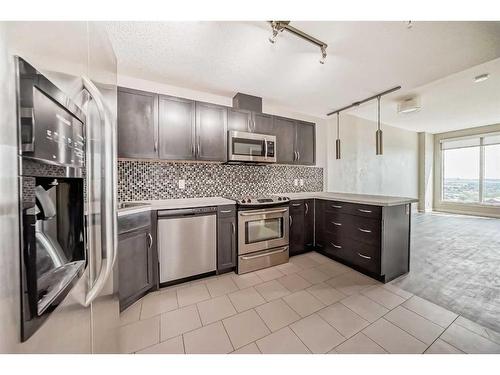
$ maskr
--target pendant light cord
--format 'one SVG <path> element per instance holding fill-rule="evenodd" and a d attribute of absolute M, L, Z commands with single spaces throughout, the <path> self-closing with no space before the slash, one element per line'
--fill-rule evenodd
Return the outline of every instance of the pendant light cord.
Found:
<path fill-rule="evenodd" d="M 339 118 L 340 114 L 338 111 L 337 116 L 337 139 L 339 139 Z"/>
<path fill-rule="evenodd" d="M 378 109 L 378 130 L 380 130 L 380 101 L 381 97 L 379 96 L 377 97 Z"/>

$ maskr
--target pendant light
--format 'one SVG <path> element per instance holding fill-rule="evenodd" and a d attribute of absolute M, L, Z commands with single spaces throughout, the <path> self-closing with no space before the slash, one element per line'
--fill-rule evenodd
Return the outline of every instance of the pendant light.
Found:
<path fill-rule="evenodd" d="M 336 149 L 336 158 L 337 160 L 341 159 L 341 143 L 339 135 L 339 118 L 340 114 L 341 113 L 337 112 L 337 130 Z"/>
<path fill-rule="evenodd" d="M 383 136 L 382 131 L 380 128 L 380 102 L 381 96 L 377 96 L 378 112 L 377 126 L 376 137 L 376 155 L 382 155 L 383 153 Z"/>

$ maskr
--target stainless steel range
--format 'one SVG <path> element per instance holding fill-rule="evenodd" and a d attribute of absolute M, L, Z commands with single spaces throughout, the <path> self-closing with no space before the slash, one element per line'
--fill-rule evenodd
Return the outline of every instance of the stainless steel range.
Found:
<path fill-rule="evenodd" d="M 289 256 L 289 197 L 270 196 L 269 197 L 249 198 L 244 198 L 237 201 L 238 209 L 238 273 L 241 274 L 276 265 L 288 262 Z"/>

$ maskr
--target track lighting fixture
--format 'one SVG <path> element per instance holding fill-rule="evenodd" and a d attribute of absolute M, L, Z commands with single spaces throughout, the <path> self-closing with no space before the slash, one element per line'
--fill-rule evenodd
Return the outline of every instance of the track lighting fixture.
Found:
<path fill-rule="evenodd" d="M 379 93 L 359 101 L 353 103 L 349 105 L 328 113 L 327 116 L 330 116 L 337 113 L 337 134 L 336 147 L 338 143 L 336 154 L 337 159 L 340 159 L 340 150 L 339 127 L 339 116 L 340 112 L 353 108 L 372 100 L 377 99 L 378 109 L 377 123 L 376 140 L 376 155 L 383 155 L 383 134 L 381 129 L 380 114 L 380 101 L 382 96 L 383 96 L 401 89 L 401 86 L 397 86 L 387 90 Z"/>
<path fill-rule="evenodd" d="M 290 21 L 269 21 L 271 25 L 272 31 L 272 35 L 268 39 L 272 44 L 276 43 L 277 35 L 285 30 L 319 47 L 321 52 L 321 57 L 319 61 L 321 64 L 325 64 L 327 55 L 326 49 L 328 46 L 327 44 L 319 40 L 296 28 L 290 25 Z"/>
<path fill-rule="evenodd" d="M 283 25 L 282 27 L 279 21 L 271 21 L 272 33 L 271 37 L 268 39 L 270 43 L 274 44 L 279 33 L 283 31 L 284 29 Z"/>
<path fill-rule="evenodd" d="M 322 56 L 320 60 L 318 61 L 322 64 L 325 64 L 327 55 L 326 48 L 326 46 L 321 46 L 321 52 Z"/>

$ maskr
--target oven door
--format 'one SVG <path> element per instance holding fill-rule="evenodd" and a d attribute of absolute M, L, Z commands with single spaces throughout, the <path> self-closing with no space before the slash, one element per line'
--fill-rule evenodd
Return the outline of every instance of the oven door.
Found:
<path fill-rule="evenodd" d="M 228 139 L 228 160 L 231 161 L 266 162 L 271 163 L 276 162 L 275 145 L 275 136 L 267 135 L 234 131 L 230 131 Z"/>
<path fill-rule="evenodd" d="M 289 207 L 276 207 L 273 208 L 243 211 L 238 211 L 238 254 L 240 255 L 282 246 L 289 245 Z"/>

